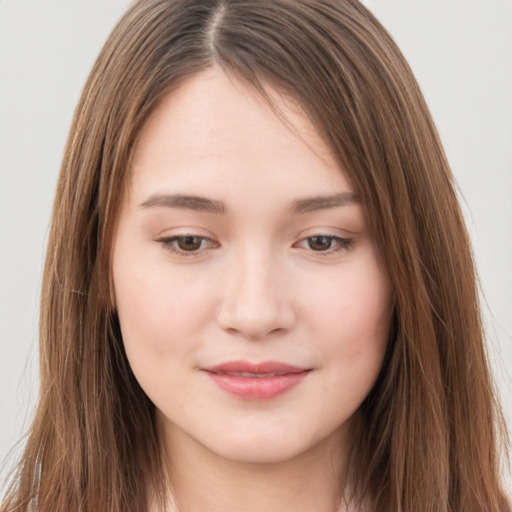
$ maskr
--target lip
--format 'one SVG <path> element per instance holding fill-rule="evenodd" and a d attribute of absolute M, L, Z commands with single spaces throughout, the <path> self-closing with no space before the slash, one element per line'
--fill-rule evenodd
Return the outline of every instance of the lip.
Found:
<path fill-rule="evenodd" d="M 270 361 L 259 363 L 252 363 L 244 361 L 234 361 L 200 369 L 218 386 L 223 390 L 242 399 L 251 400 L 270 400 L 286 392 L 301 383 L 304 378 L 310 373 L 311 368 L 299 367 L 276 361 Z"/>

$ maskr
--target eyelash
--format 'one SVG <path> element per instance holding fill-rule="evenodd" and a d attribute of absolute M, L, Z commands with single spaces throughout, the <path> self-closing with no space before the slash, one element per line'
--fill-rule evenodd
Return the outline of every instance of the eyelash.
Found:
<path fill-rule="evenodd" d="M 321 257 L 327 257 L 340 252 L 349 250 L 353 245 L 355 239 L 329 235 L 318 234 L 302 239 L 293 246 L 296 247 L 303 242 L 307 242 L 310 246 L 311 240 L 320 238 L 330 240 L 330 247 L 326 250 L 316 250 L 309 247 L 312 252 Z M 205 242 L 210 242 L 214 247 L 220 245 L 207 237 L 192 235 L 181 235 L 179 236 L 156 238 L 156 242 L 160 243 L 168 251 L 181 257 L 191 257 L 198 256 L 201 251 L 201 247 L 195 250 L 189 251 L 178 248 L 176 244 L 180 241 L 189 238 L 198 239 L 201 245 Z M 203 248 L 207 250 L 213 247 Z M 337 246 L 333 248 L 333 244 Z"/>
<path fill-rule="evenodd" d="M 201 252 L 201 248 L 192 251 L 188 251 L 180 249 L 176 246 L 177 242 L 181 241 L 187 238 L 191 238 L 199 240 L 201 244 L 206 241 L 212 243 L 214 246 L 217 245 L 214 241 L 207 237 L 200 236 L 194 235 L 179 235 L 181 236 L 165 237 L 159 238 L 155 241 L 163 245 L 164 249 L 169 251 L 172 253 L 182 257 L 192 257 L 196 256 Z"/>
<path fill-rule="evenodd" d="M 309 247 L 314 253 L 320 256 L 328 256 L 343 251 L 349 250 L 353 246 L 354 239 L 341 237 L 332 235 L 317 234 L 303 239 L 297 243 L 305 242 L 309 245 L 313 239 L 325 239 L 330 241 L 330 247 L 326 250 L 315 250 Z M 336 247 L 332 247 L 333 243 L 335 243 Z"/>

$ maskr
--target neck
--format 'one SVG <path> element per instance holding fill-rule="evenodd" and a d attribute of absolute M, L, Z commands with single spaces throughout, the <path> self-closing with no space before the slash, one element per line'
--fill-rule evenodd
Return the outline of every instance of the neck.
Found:
<path fill-rule="evenodd" d="M 341 433 L 337 433 L 306 452 L 287 460 L 269 463 L 255 463 L 230 460 L 213 453 L 178 430 L 178 428 L 166 433 L 167 452 L 172 454 L 171 473 L 173 504 L 166 508 L 166 512 L 224 512 L 228 510 L 244 510 L 244 512 L 282 512 L 286 510 L 297 512 L 343 512 L 347 509 L 341 504 L 348 459 L 348 451 L 341 441 L 344 437 Z"/>

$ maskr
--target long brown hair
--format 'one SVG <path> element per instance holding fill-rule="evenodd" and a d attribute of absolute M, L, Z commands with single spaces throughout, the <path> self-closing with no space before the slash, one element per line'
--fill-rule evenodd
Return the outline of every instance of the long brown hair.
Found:
<path fill-rule="evenodd" d="M 392 39 L 370 12 L 355 0 L 142 0 L 134 4 L 117 25 L 94 66 L 76 110 L 67 145 L 57 189 L 43 281 L 40 340 L 41 389 L 38 408 L 24 453 L 2 510 L 53 512 L 145 512 L 148 475 L 162 496 L 167 482 L 156 425 L 154 407 L 134 378 L 126 358 L 111 295 L 110 252 L 120 205 L 129 178 L 130 156 L 143 125 L 160 100 L 186 78 L 216 63 L 264 95 L 269 85 L 297 98 L 329 145 L 356 188 L 395 292 L 394 320 L 385 362 L 375 387 L 361 406 L 361 423 L 350 460 L 355 500 L 367 500 L 372 511 L 427 512 L 509 511 L 499 480 L 500 439 L 506 438 L 503 420 L 493 391 L 484 345 L 475 274 L 468 238 L 454 190 L 453 179 L 429 111 L 411 71 Z"/>

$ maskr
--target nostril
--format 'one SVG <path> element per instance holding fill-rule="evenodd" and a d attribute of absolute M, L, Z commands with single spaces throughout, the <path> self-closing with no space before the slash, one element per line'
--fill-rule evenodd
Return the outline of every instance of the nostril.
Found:
<path fill-rule="evenodd" d="M 295 322 L 295 317 L 292 310 L 284 306 L 271 311 L 253 310 L 244 310 L 239 307 L 230 308 L 226 306 L 218 315 L 218 325 L 225 331 L 233 335 L 241 335 L 248 339 L 253 340 L 278 336 L 290 330 Z"/>

